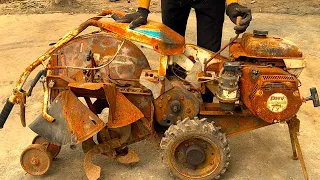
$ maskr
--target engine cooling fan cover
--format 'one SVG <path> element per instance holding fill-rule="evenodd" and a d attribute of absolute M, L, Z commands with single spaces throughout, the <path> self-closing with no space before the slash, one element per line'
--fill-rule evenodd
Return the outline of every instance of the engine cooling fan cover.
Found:
<path fill-rule="evenodd" d="M 272 123 L 273 122 L 277 122 L 289 120 L 295 116 L 299 109 L 302 103 L 299 92 L 298 87 L 298 83 L 295 77 L 290 75 L 263 75 L 260 76 L 250 97 L 252 102 L 251 111 L 254 111 L 257 116 L 265 121 Z"/>

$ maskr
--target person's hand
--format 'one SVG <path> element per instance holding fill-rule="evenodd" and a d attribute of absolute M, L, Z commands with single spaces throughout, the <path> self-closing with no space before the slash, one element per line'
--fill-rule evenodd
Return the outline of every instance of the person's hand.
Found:
<path fill-rule="evenodd" d="M 229 17 L 232 22 L 237 25 L 234 28 L 235 29 L 237 34 L 239 34 L 245 32 L 250 23 L 251 19 L 252 21 L 251 9 L 248 8 L 237 3 L 232 3 L 228 5 L 226 9 L 226 13 Z M 237 24 L 237 18 L 238 16 L 242 17 L 242 20 Z"/>
<path fill-rule="evenodd" d="M 148 24 L 147 23 L 147 21 L 148 15 L 150 11 L 148 9 L 142 8 L 139 7 L 137 11 L 137 12 L 125 15 L 124 17 L 116 21 L 116 22 L 123 23 L 130 23 L 129 26 L 130 29 L 133 29 L 142 25 Z"/>

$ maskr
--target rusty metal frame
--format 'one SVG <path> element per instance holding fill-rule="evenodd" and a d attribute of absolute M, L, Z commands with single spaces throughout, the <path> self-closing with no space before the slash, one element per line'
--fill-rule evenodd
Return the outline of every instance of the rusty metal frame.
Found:
<path fill-rule="evenodd" d="M 107 125 L 109 129 L 110 128 L 116 128 L 123 127 L 139 120 L 144 117 L 143 113 L 133 104 L 120 92 L 116 88 L 115 84 L 109 83 L 80 83 L 74 82 L 69 84 L 70 89 L 79 97 L 91 97 L 105 99 L 109 102 L 109 113 L 110 113 Z"/>
<path fill-rule="evenodd" d="M 125 13 L 119 11 L 111 10 L 104 10 L 96 17 L 94 17 L 89 19 L 83 23 L 77 28 L 69 32 L 60 40 L 42 55 L 36 59 L 33 63 L 29 65 L 21 75 L 18 81 L 17 82 L 12 94 L 9 98 L 9 102 L 15 103 L 19 100 L 16 99 L 20 96 L 17 94 L 22 90 L 23 86 L 31 72 L 37 67 L 42 64 L 51 57 L 51 55 L 62 47 L 77 36 L 79 34 L 89 26 L 102 27 L 102 23 L 98 20 L 107 15 L 116 14 L 121 17 L 125 15 Z M 54 118 L 47 113 L 46 103 L 45 102 L 42 113 L 45 118 L 50 122 L 53 122 Z M 43 98 L 47 100 L 48 100 L 48 97 Z M 45 95 L 47 90 L 45 88 Z"/>
<path fill-rule="evenodd" d="M 266 126 L 271 125 L 274 123 L 269 123 L 262 120 L 253 115 L 248 109 L 244 110 L 241 109 L 239 105 L 235 107 L 235 111 L 234 112 L 230 112 L 224 111 L 220 108 L 218 103 L 204 103 L 201 108 L 200 113 L 200 117 L 205 117 L 210 120 L 215 122 L 217 126 L 221 127 L 223 132 L 225 132 L 228 136 L 232 136 L 244 133 L 253 130 Z"/>

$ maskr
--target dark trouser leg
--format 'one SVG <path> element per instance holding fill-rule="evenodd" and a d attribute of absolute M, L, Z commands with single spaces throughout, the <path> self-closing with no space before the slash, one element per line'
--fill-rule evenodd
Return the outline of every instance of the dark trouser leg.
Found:
<path fill-rule="evenodd" d="M 185 36 L 185 33 L 187 22 L 189 15 L 191 7 L 186 3 L 182 0 L 161 0 L 162 18 L 162 20 L 163 24 L 164 24 L 178 33 L 183 36 Z"/>
<path fill-rule="evenodd" d="M 220 49 L 221 45 L 222 32 L 224 19 L 225 5 L 225 1 L 223 0 L 217 0 L 211 1 L 207 0 L 209 1 L 196 1 L 191 7 L 195 8 L 197 20 L 197 45 L 206 49 L 216 52 Z"/>

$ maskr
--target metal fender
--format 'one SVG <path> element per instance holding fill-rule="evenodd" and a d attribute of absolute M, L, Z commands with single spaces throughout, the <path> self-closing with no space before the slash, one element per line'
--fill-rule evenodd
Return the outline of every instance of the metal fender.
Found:
<path fill-rule="evenodd" d="M 103 129 L 105 125 L 102 120 L 85 106 L 69 89 L 60 93 L 51 104 L 48 109 L 48 113 L 55 119 L 52 123 L 49 122 L 41 115 L 32 123 L 29 126 L 30 129 L 39 135 L 47 139 L 51 143 L 58 145 L 73 144 L 77 144 L 82 142 L 86 140 Z"/>

